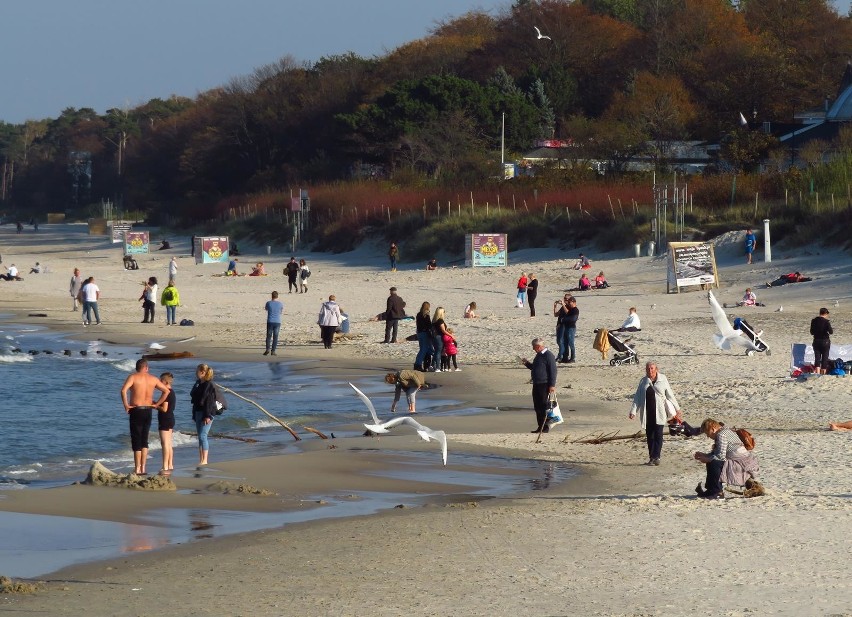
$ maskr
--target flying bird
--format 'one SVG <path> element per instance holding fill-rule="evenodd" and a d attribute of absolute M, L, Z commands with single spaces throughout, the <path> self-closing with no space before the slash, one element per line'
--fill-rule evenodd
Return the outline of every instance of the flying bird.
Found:
<path fill-rule="evenodd" d="M 401 424 L 409 425 L 414 428 L 420 437 L 425 441 L 435 440 L 440 444 L 442 452 L 442 461 L 445 466 L 447 462 L 447 441 L 445 431 L 435 431 L 419 423 L 413 418 L 409 416 L 402 416 L 394 418 L 384 423 L 380 423 L 373 404 L 369 398 L 350 382 L 349 384 L 367 407 L 373 420 L 373 424 L 363 424 L 371 432 L 381 434 L 388 433 L 389 429 Z"/>
<path fill-rule="evenodd" d="M 708 299 L 714 321 L 720 333 L 714 335 L 714 342 L 721 349 L 726 351 L 731 349 L 732 344 L 740 345 L 746 349 L 746 353 L 757 351 L 761 351 L 752 340 L 747 337 L 741 330 L 735 330 L 730 323 L 726 314 L 712 293 L 708 291 Z"/>
<path fill-rule="evenodd" d="M 543 39 L 552 40 L 550 36 L 544 35 L 542 35 L 538 27 L 534 25 L 534 28 L 537 34 L 537 39 Z"/>
<path fill-rule="evenodd" d="M 747 126 L 748 124 L 747 120 L 741 111 L 739 114 L 739 121 L 741 126 Z"/>

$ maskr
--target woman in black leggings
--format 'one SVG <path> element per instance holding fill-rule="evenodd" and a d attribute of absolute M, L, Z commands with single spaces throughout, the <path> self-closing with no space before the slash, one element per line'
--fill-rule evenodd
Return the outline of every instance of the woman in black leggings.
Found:
<path fill-rule="evenodd" d="M 822 307 L 819 311 L 819 315 L 812 320 L 810 328 L 810 332 L 814 337 L 812 345 L 814 352 L 814 366 L 819 374 L 826 374 L 829 366 L 830 336 L 833 332 L 829 319 L 829 309 Z"/>

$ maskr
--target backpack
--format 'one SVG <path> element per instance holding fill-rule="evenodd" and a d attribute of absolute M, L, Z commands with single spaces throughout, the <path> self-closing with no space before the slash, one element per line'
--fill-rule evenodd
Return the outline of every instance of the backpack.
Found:
<path fill-rule="evenodd" d="M 735 429 L 735 432 L 738 436 L 746 449 L 750 451 L 753 450 L 756 444 L 754 439 L 750 432 L 743 428 L 738 428 L 740 429 Z"/>
<path fill-rule="evenodd" d="M 215 398 L 215 415 L 221 415 L 227 410 L 228 406 L 223 392 L 220 387 L 214 384 Z"/>
<path fill-rule="evenodd" d="M 302 279 L 306 279 L 310 277 L 311 273 L 312 272 L 308 269 L 302 269 L 301 273 L 301 277 Z"/>
<path fill-rule="evenodd" d="M 163 294 L 163 298 L 164 302 L 170 302 L 174 300 L 174 292 L 173 288 L 169 287 L 168 287 L 164 290 Z"/>

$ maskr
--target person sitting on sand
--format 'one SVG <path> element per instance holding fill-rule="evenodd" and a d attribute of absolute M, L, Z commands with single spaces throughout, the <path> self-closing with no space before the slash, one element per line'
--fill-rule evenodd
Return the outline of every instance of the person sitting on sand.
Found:
<path fill-rule="evenodd" d="M 701 424 L 701 432 L 709 438 L 714 440 L 714 447 L 710 453 L 694 452 L 694 459 L 706 465 L 706 477 L 703 489 L 700 481 L 695 490 L 699 497 L 710 499 L 724 499 L 723 482 L 739 486 L 746 485 L 746 479 L 754 479 L 759 468 L 757 460 L 753 453 L 745 448 L 738 434 L 718 421 L 708 418 Z"/>
<path fill-rule="evenodd" d="M 438 269 L 437 260 L 434 258 L 428 261 L 426 266 L 426 270 L 432 271 Z"/>
<path fill-rule="evenodd" d="M 227 276 L 239 276 L 237 269 L 237 265 L 238 259 L 235 258 L 230 260 L 226 273 Z"/>
<path fill-rule="evenodd" d="M 578 291 L 585 291 L 591 289 L 591 283 L 587 275 L 583 273 L 580 278 L 578 284 Z"/>
<path fill-rule="evenodd" d="M 771 282 L 766 283 L 766 287 L 773 287 L 785 285 L 790 283 L 805 282 L 811 281 L 812 278 L 803 276 L 797 271 L 795 272 L 786 274 Z"/>
<path fill-rule="evenodd" d="M 852 430 L 852 421 L 845 421 L 847 422 L 835 423 L 829 423 L 829 430 L 834 431 L 848 431 Z"/>
<path fill-rule="evenodd" d="M 170 243 L 166 240 L 164 238 L 161 242 L 161 246 L 156 250 L 167 250 L 171 248 Z"/>
<path fill-rule="evenodd" d="M 469 319 L 476 318 L 478 317 L 476 313 L 477 307 L 476 302 L 471 302 L 465 307 L 464 312 L 464 318 Z"/>
<path fill-rule="evenodd" d="M 390 384 L 395 385 L 395 397 L 391 409 L 392 414 L 396 411 L 396 407 L 401 397 L 401 392 L 404 390 L 406 394 L 410 415 L 416 413 L 415 404 L 416 394 L 425 384 L 425 375 L 421 371 L 413 370 L 403 370 L 395 373 L 391 372 L 386 374 L 385 381 Z"/>
<path fill-rule="evenodd" d="M 641 331 L 641 324 L 636 307 L 630 307 L 628 317 L 624 322 L 621 327 L 614 330 L 616 332 L 636 332 Z"/>
<path fill-rule="evenodd" d="M 248 276 L 266 276 L 265 267 L 263 262 L 257 262 L 256 266 L 252 267 L 252 271 Z"/>
<path fill-rule="evenodd" d="M 600 271 L 598 275 L 595 277 L 594 284 L 595 289 L 604 289 L 610 287 L 606 279 L 603 271 Z"/>
<path fill-rule="evenodd" d="M 15 265 L 16 264 L 11 264 L 7 269 L 7 275 L 0 275 L 0 278 L 4 279 L 8 281 L 19 281 L 24 280 L 18 275 L 18 270 Z"/>
<path fill-rule="evenodd" d="M 757 304 L 757 300 L 756 295 L 752 292 L 751 288 L 746 288 L 744 295 L 741 301 L 736 303 L 736 306 L 753 306 Z"/>
<path fill-rule="evenodd" d="M 39 262 L 36 262 L 34 266 L 31 269 L 29 273 L 32 274 L 37 274 L 42 273 L 43 269 Z"/>
<path fill-rule="evenodd" d="M 123 265 L 126 270 L 138 270 L 139 268 L 138 263 L 132 255 L 125 255 L 123 258 Z"/>
<path fill-rule="evenodd" d="M 587 269 L 591 268 L 590 260 L 586 257 L 585 257 L 583 253 L 580 253 L 577 261 L 572 268 L 576 270 Z"/>

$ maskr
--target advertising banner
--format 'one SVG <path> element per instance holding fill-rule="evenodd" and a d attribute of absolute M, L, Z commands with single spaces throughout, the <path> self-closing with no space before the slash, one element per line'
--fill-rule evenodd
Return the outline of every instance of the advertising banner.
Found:
<path fill-rule="evenodd" d="M 713 285 L 718 287 L 718 281 L 714 250 L 711 244 L 696 242 L 673 242 L 669 244 L 668 259 L 668 291 L 672 291 L 672 287 L 679 293 L 680 287 L 701 285 L 699 286 Z"/>
<path fill-rule="evenodd" d="M 196 251 L 196 263 L 212 263 L 227 262 L 230 260 L 229 239 L 226 235 L 219 237 L 204 237 L 196 238 L 196 242 L 200 245 L 200 251 Z"/>
<path fill-rule="evenodd" d="M 112 243 L 119 243 L 124 242 L 126 232 L 132 231 L 132 224 L 128 223 L 114 223 L 111 225 L 112 233 Z"/>
<path fill-rule="evenodd" d="M 469 267 L 495 267 L 508 265 L 508 253 L 507 249 L 508 241 L 507 234 L 487 233 L 478 233 L 466 235 L 465 260 L 465 265 Z"/>
<path fill-rule="evenodd" d="M 139 254 L 145 254 L 149 253 L 149 232 L 146 231 L 142 232 L 124 231 L 124 255 Z"/>

